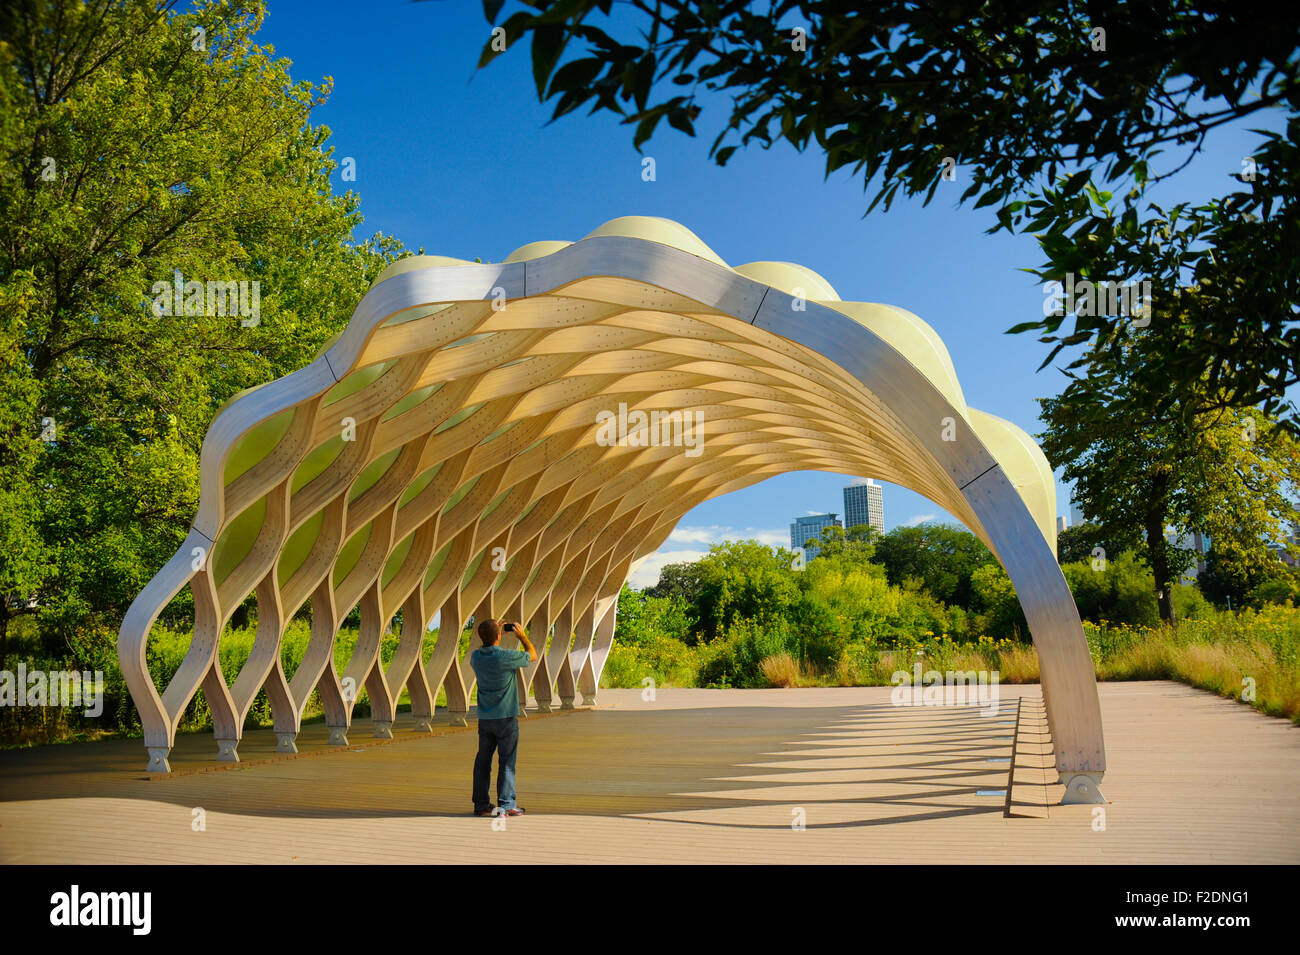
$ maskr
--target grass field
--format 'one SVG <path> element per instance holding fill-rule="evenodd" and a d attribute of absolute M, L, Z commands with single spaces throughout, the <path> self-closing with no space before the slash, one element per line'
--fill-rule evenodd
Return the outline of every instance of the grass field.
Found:
<path fill-rule="evenodd" d="M 685 686 L 887 686 L 896 671 L 911 671 L 918 662 L 925 671 L 996 671 L 1001 683 L 1030 683 L 1038 681 L 1038 658 L 1030 643 L 984 637 L 966 643 L 926 632 L 901 645 L 881 646 L 859 642 L 845 643 L 831 665 L 815 666 L 786 653 L 761 654 L 749 633 L 749 652 L 732 639 L 692 645 L 661 633 L 634 645 L 616 640 L 600 681 L 604 687 Z M 1104 681 L 1170 679 L 1249 704 L 1267 714 L 1300 722 L 1300 609 L 1275 605 L 1241 612 L 1214 611 L 1172 626 L 1144 627 L 1085 622 L 1084 626 L 1098 678 Z M 75 708 L 0 706 L 0 745 L 10 746 L 138 734 L 138 720 L 117 668 L 115 644 L 103 634 L 72 634 L 66 656 L 42 653 L 34 636 L 18 634 L 5 666 L 11 671 L 23 660 L 29 670 L 100 669 L 105 673 L 105 716 L 92 721 Z M 147 660 L 156 685 L 163 688 L 181 663 L 189 646 L 190 634 L 158 627 L 148 644 Z M 224 633 L 219 656 L 227 682 L 232 682 L 252 649 L 256 626 Z M 295 621 L 285 635 L 281 663 L 290 679 L 306 648 L 311 629 L 305 621 Z M 200 691 L 187 709 L 180 730 L 195 731 L 211 726 L 210 712 Z M 335 666 L 342 674 L 356 645 L 357 631 L 345 628 L 335 642 Z M 271 713 L 265 693 L 259 693 L 246 722 L 249 727 L 270 725 Z M 397 635 L 386 635 L 381 645 L 380 658 L 386 665 L 398 645 Z M 426 663 L 438 638 L 436 629 L 425 633 L 421 657 Z M 319 719 L 323 712 L 314 693 L 303 719 Z M 361 686 L 355 714 L 369 715 L 369 701 Z M 468 633 L 461 634 L 461 653 L 468 643 Z M 438 705 L 445 705 L 445 695 L 439 691 Z M 410 703 L 405 691 L 398 705 Z"/>
<path fill-rule="evenodd" d="M 1270 715 L 1300 720 L 1300 611 L 1288 605 L 1234 613 L 1215 612 L 1171 626 L 1139 627 L 1087 622 L 1084 626 L 1098 679 L 1105 681 L 1170 679 L 1245 702 Z M 833 667 L 814 667 L 785 653 L 763 657 L 756 668 L 761 677 L 753 685 L 779 686 L 888 685 L 897 670 L 911 671 L 917 662 L 926 670 L 998 671 L 1001 683 L 1025 683 L 1038 681 L 1038 657 L 1029 643 L 983 637 L 973 642 L 957 642 L 940 635 L 922 635 L 906 647 L 881 647 L 868 644 L 848 644 Z M 638 687 L 647 677 L 664 686 L 696 686 L 716 650 L 710 645 L 689 646 L 663 636 L 638 646 L 615 644 L 602 677 L 602 686 Z"/>

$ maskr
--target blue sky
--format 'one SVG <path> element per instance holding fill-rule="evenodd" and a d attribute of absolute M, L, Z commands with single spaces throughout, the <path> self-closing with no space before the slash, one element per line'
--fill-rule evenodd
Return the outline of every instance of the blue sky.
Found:
<path fill-rule="evenodd" d="M 643 152 L 655 158 L 657 181 L 642 181 L 642 156 L 632 146 L 631 130 L 607 115 L 587 117 L 583 110 L 549 126 L 550 107 L 538 104 L 527 49 L 512 50 L 482 72 L 473 68 L 491 31 L 476 0 L 330 2 L 326 0 L 272 0 L 260 40 L 291 61 L 294 80 L 334 79 L 333 95 L 314 120 L 331 128 L 335 158 L 354 157 L 357 181 L 344 183 L 336 169 L 334 188 L 358 192 L 365 221 L 359 235 L 381 231 L 428 253 L 498 262 L 521 244 L 540 239 L 577 240 L 607 220 L 624 215 L 661 215 L 685 224 L 729 263 L 788 259 L 822 274 L 845 300 L 883 302 L 909 309 L 930 323 L 948 346 L 968 403 L 1039 433 L 1037 397 L 1058 394 L 1066 380 L 1055 368 L 1034 373 L 1047 351 L 1032 335 L 1007 336 L 1004 329 L 1042 314 L 1043 290 L 1022 268 L 1041 265 L 1042 255 L 1031 236 L 986 235 L 992 213 L 954 205 L 965 182 L 943 183 L 929 207 L 903 199 L 865 219 L 862 184 L 844 170 L 825 180 L 820 152 L 796 153 L 789 146 L 738 151 L 723 170 L 707 159 L 708 147 L 727 113 L 706 108 L 694 140 L 664 126 Z M 787 545 L 789 521 L 808 512 L 843 512 L 841 475 L 797 471 L 703 504 L 688 513 L 662 551 L 643 566 L 633 585 L 652 583 L 662 563 L 688 558 L 724 537 L 749 537 Z M 1255 139 L 1243 131 L 1226 131 L 1158 196 L 1160 202 L 1199 201 L 1223 192 Z M 903 488 L 884 485 L 886 527 L 952 518 L 935 504 Z M 1068 514 L 1068 488 L 1058 482 L 1058 514 Z"/>

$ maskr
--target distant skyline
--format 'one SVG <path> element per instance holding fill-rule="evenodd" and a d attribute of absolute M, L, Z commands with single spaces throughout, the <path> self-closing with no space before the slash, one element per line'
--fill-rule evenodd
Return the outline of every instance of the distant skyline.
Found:
<path fill-rule="evenodd" d="M 878 532 L 883 532 L 885 528 L 884 517 L 883 486 L 870 478 L 857 478 L 843 488 L 844 518 L 846 529 L 861 525 L 868 525 Z"/>
<path fill-rule="evenodd" d="M 804 550 L 807 559 L 812 560 L 820 554 L 820 547 L 813 542 L 821 539 L 824 530 L 833 527 L 843 528 L 844 524 L 839 515 L 833 512 L 822 512 L 796 518 L 790 525 L 789 547 L 793 551 Z"/>
<path fill-rule="evenodd" d="M 588 117 L 582 110 L 550 125 L 551 104 L 538 104 L 527 49 L 512 50 L 481 73 L 474 66 L 491 32 L 478 3 L 374 2 L 359 13 L 354 3 L 272 0 L 259 40 L 290 60 L 293 81 L 333 79 L 333 93 L 312 119 L 330 128 L 336 162 L 332 188 L 359 193 L 364 223 L 355 231 L 359 239 L 380 230 L 425 253 L 498 262 L 520 245 L 543 239 L 578 240 L 607 220 L 626 215 L 662 215 L 685 225 L 730 264 L 777 259 L 800 263 L 824 276 L 844 300 L 889 303 L 912 311 L 929 323 L 947 345 L 967 402 L 1036 434 L 1042 430 L 1036 397 L 1058 395 L 1067 379 L 1055 368 L 1036 372 L 1048 349 L 1032 335 L 1005 335 L 1005 329 L 1042 313 L 1046 294 L 1023 269 L 1040 265 L 1044 256 L 1032 236 L 984 233 L 995 221 L 992 211 L 954 204 L 966 184 L 961 166 L 928 208 L 907 198 L 866 218 L 862 184 L 845 169 L 825 178 L 823 155 L 815 149 L 800 155 L 787 145 L 739 150 L 722 169 L 707 158 L 708 146 L 728 114 L 707 104 L 694 140 L 666 127 L 638 154 L 629 128 L 607 115 Z M 653 583 L 662 564 L 696 558 L 717 541 L 741 536 L 784 545 L 795 501 L 843 514 L 842 487 L 858 475 L 796 471 L 697 506 L 633 578 L 636 586 Z M 1166 204 L 1218 195 L 1258 140 L 1243 128 L 1217 130 L 1186 170 L 1153 190 L 1150 199 Z M 889 501 L 885 528 L 956 519 L 919 494 L 881 481 Z M 1069 492 L 1057 474 L 1057 515 L 1069 514 Z M 642 179 L 644 155 L 655 158 L 655 181 Z M 343 179 L 344 159 L 355 178 Z"/>

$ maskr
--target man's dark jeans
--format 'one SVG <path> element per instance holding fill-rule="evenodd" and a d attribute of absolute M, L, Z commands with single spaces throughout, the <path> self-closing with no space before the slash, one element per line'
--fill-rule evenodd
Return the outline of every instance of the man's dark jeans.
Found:
<path fill-rule="evenodd" d="M 515 767 L 518 739 L 518 717 L 500 719 L 482 719 L 478 721 L 479 745 L 473 771 L 473 802 L 476 811 L 487 811 L 492 807 L 488 797 L 493 751 L 499 752 L 499 761 L 497 785 L 497 804 L 505 812 L 516 807 Z"/>

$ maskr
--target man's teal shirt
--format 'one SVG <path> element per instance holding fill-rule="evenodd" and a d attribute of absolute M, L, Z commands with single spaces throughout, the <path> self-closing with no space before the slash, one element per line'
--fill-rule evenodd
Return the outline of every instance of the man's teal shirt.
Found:
<path fill-rule="evenodd" d="M 470 663 L 477 677 L 477 703 L 479 719 L 500 719 L 518 716 L 519 706 L 515 671 L 529 664 L 530 656 L 526 651 L 505 649 L 496 644 L 488 647 L 481 647 L 470 654 Z"/>

